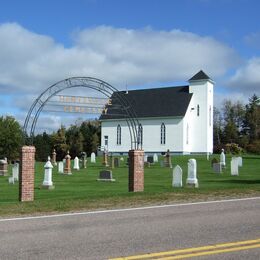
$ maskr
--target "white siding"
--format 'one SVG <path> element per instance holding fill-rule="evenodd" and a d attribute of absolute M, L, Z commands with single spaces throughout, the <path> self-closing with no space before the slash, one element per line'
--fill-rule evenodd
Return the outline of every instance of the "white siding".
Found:
<path fill-rule="evenodd" d="M 192 98 L 185 115 L 183 118 L 160 118 L 138 119 L 143 128 L 143 148 L 145 152 L 165 152 L 168 148 L 171 152 L 182 153 L 213 153 L 213 82 L 209 80 L 197 80 L 195 81 L 190 81 L 189 91 L 193 94 Z M 108 150 L 112 152 L 128 152 L 131 148 L 131 144 L 129 130 L 126 121 L 122 120 L 106 120 L 101 123 L 101 145 L 104 146 L 104 136 L 108 136 Z M 166 143 L 161 145 L 161 124 L 164 123 L 166 128 Z M 117 127 L 119 123 L 121 126 L 121 131 L 122 135 L 121 140 L 121 145 L 117 145 Z M 197 107 L 199 104 L 199 117 L 197 114 Z M 211 106 L 211 115 L 209 115 L 209 110 Z M 188 144 L 187 141 L 187 128 L 188 130 Z"/>
<path fill-rule="evenodd" d="M 143 128 L 143 147 L 144 151 L 151 152 L 165 152 L 168 148 L 172 152 L 183 152 L 183 124 L 182 118 L 161 118 L 159 119 L 139 119 L 139 123 L 141 123 Z M 120 120 L 113 121 L 107 120 L 102 122 L 101 141 L 101 146 L 104 146 L 104 136 L 108 136 L 108 150 L 112 152 L 127 152 L 130 150 L 131 146 L 129 130 L 126 121 Z M 118 124 L 122 125 L 121 126 L 122 140 L 121 146 L 116 144 L 116 132 Z M 166 144 L 161 144 L 161 124 L 164 123 L 166 128 Z"/>

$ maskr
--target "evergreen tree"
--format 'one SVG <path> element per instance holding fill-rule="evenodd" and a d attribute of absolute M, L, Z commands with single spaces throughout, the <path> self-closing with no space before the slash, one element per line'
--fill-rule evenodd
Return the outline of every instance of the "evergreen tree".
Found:
<path fill-rule="evenodd" d="M 249 136 L 250 143 L 260 138 L 260 98 L 258 97 L 254 94 L 249 100 L 249 104 L 246 105 L 246 111 L 244 121 L 244 133 Z"/>

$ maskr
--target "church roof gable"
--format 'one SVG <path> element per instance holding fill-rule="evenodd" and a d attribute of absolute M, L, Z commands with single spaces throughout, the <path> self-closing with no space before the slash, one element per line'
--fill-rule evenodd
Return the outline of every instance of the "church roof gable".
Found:
<path fill-rule="evenodd" d="M 189 91 L 189 86 L 183 86 L 179 87 L 171 87 L 163 88 L 147 89 L 127 91 L 129 92 L 127 93 L 124 91 L 120 91 L 119 94 L 124 96 L 132 106 L 136 114 L 137 118 L 147 118 L 170 117 L 183 117 L 186 112 L 191 99 L 192 95 Z M 119 108 L 120 104 L 116 97 L 118 96 L 116 92 L 111 96 L 112 104 L 113 105 L 107 106 L 107 114 L 102 114 L 100 118 L 101 120 L 110 119 L 116 119 L 125 118 L 123 108 Z"/>

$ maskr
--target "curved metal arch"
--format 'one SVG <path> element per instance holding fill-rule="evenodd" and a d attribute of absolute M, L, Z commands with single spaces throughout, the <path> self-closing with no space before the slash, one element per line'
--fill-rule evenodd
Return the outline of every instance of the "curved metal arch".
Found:
<path fill-rule="evenodd" d="M 139 123 L 136 114 L 129 101 L 122 92 L 119 92 L 116 88 L 104 81 L 96 78 L 90 77 L 72 77 L 60 81 L 52 85 L 39 95 L 39 96 L 33 103 L 28 112 L 23 128 L 24 134 L 27 134 L 29 129 L 29 139 L 31 144 L 33 141 L 34 133 L 37 122 L 40 114 L 43 108 L 48 101 L 52 97 L 58 93 L 66 89 L 78 87 L 86 87 L 100 92 L 109 98 L 114 94 L 125 112 L 125 118 L 129 129 L 131 142 L 131 149 L 139 149 L 138 134 L 138 127 Z"/>

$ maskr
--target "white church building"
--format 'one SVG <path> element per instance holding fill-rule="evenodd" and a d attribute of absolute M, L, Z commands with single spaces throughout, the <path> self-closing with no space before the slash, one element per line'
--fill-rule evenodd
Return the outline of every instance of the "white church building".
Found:
<path fill-rule="evenodd" d="M 213 90 L 214 82 L 202 70 L 188 80 L 188 84 L 184 86 L 134 90 L 123 93 L 132 105 L 135 111 L 139 122 L 140 140 L 142 144 L 142 149 L 147 153 L 158 153 L 165 152 L 169 149 L 171 153 L 181 154 L 202 153 L 213 153 Z M 108 106 L 107 115 L 101 115 L 101 146 L 106 148 L 109 152 L 118 153 L 127 153 L 131 148 L 131 143 L 129 129 L 126 121 L 123 117 L 113 112 Z M 113 105 L 113 95 L 111 98 Z"/>

